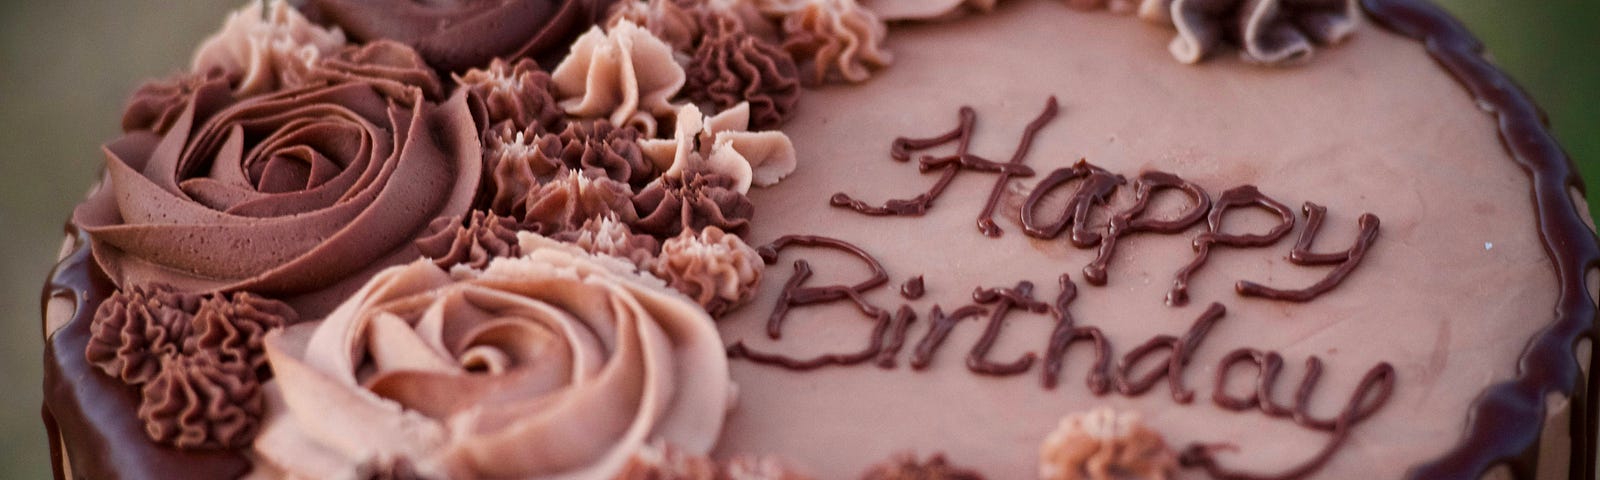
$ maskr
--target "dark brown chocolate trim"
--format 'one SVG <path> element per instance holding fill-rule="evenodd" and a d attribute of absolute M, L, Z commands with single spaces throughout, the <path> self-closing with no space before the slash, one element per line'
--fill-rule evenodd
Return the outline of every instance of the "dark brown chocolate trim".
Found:
<path fill-rule="evenodd" d="M 1096 258 L 1083 268 L 1083 273 L 1088 283 L 1103 287 L 1107 282 L 1107 268 L 1117 243 L 1122 237 L 1136 233 L 1145 232 L 1166 234 L 1180 232 L 1203 219 L 1211 208 L 1211 198 L 1203 188 L 1174 174 L 1158 171 L 1148 171 L 1141 174 L 1134 182 L 1134 204 L 1112 216 L 1106 233 L 1100 243 Z M 1173 219 L 1142 218 L 1151 199 L 1160 191 L 1174 189 L 1189 195 L 1191 205 Z M 1023 212 L 1026 216 L 1029 210 L 1026 205 Z"/>
<path fill-rule="evenodd" d="M 1236 283 L 1236 292 L 1243 296 L 1301 303 L 1308 302 L 1335 288 L 1359 265 L 1367 250 L 1376 239 L 1380 223 L 1378 217 L 1370 213 L 1365 213 L 1358 218 L 1359 232 L 1351 247 L 1341 252 L 1327 253 L 1316 253 L 1312 251 L 1313 243 L 1326 217 L 1326 208 L 1307 201 L 1302 208 L 1307 217 L 1307 228 L 1303 230 L 1288 258 L 1291 263 L 1303 266 L 1336 265 L 1323 279 L 1308 287 L 1292 290 L 1269 287 L 1252 281 L 1242 280 Z"/>
<path fill-rule="evenodd" d="M 76 236 L 77 247 L 57 265 L 43 291 L 42 306 L 55 297 L 73 300 L 76 310 L 67 324 L 48 336 L 45 348 L 44 383 L 46 424 L 70 442 L 51 445 L 53 468 L 58 480 L 62 479 L 66 461 L 71 461 L 71 470 L 76 478 L 112 479 L 237 478 L 247 472 L 250 464 L 239 451 L 182 450 L 156 444 L 144 434 L 142 422 L 134 415 L 139 401 L 138 391 L 98 371 L 85 360 L 84 352 L 90 337 L 89 325 L 99 304 L 115 289 L 91 258 L 88 236 L 69 226 L 67 234 Z M 66 460 L 54 451 L 66 447 Z"/>
<path fill-rule="evenodd" d="M 1572 189 L 1583 190 L 1582 182 L 1569 158 L 1549 131 L 1542 113 L 1515 82 L 1483 56 L 1483 46 L 1467 29 L 1441 8 L 1423 0 L 1363 0 L 1364 9 L 1383 27 L 1423 43 L 1429 54 L 1459 81 L 1482 108 L 1494 114 L 1499 122 L 1501 139 L 1517 164 L 1531 175 L 1535 217 L 1546 249 L 1557 275 L 1559 291 L 1556 318 L 1530 341 L 1519 360 L 1517 377 L 1488 388 L 1473 405 L 1462 440 L 1441 457 L 1411 469 L 1408 479 L 1478 478 L 1497 465 L 1506 465 L 1516 479 L 1533 479 L 1535 474 L 1548 394 L 1572 396 L 1571 453 L 1568 467 L 1570 480 L 1596 479 L 1596 401 L 1600 383 L 1585 380 L 1576 355 L 1577 344 L 1583 339 L 1596 340 L 1596 308 L 1586 290 L 1586 271 L 1600 266 L 1600 243 L 1586 224 L 1568 192 Z M 1591 355 L 1589 372 L 1600 368 L 1600 355 Z"/>
<path fill-rule="evenodd" d="M 1198 235 L 1193 241 L 1193 247 L 1196 252 L 1194 259 L 1178 271 L 1165 302 L 1171 306 L 1182 306 L 1187 304 L 1190 277 L 1207 262 L 1211 248 L 1216 245 L 1244 248 L 1253 248 L 1269 246 L 1277 242 L 1291 231 L 1296 220 L 1293 211 L 1283 204 L 1263 194 L 1254 185 L 1245 185 L 1224 191 L 1215 202 L 1207 218 L 1207 230 Z M 1223 232 L 1223 221 L 1230 210 L 1239 207 L 1255 207 L 1276 214 L 1280 222 L 1267 232 L 1236 234 Z"/>
<path fill-rule="evenodd" d="M 922 275 L 916 275 L 902 284 L 900 291 L 901 296 L 908 300 L 914 300 L 919 299 L 924 295 L 926 291 L 924 279 Z"/>
<path fill-rule="evenodd" d="M 1031 367 L 1038 355 L 1033 352 L 1028 352 L 1012 362 L 998 363 L 988 359 L 988 353 L 997 340 L 1007 317 L 1012 310 L 1021 309 L 1036 313 L 1047 313 L 1051 306 L 1035 299 L 1032 294 L 1034 286 L 1030 281 L 1021 281 L 1013 288 L 979 288 L 974 291 L 972 297 L 977 304 L 994 304 L 989 320 L 982 335 L 971 349 L 966 363 L 969 370 L 980 375 L 997 376 L 1009 376 L 1024 373 Z"/>

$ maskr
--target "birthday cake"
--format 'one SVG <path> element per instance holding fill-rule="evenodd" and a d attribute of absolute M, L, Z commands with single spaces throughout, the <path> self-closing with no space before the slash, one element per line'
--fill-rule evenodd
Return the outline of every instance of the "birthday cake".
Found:
<path fill-rule="evenodd" d="M 101 178 L 72 216 L 60 262 L 45 287 L 45 418 L 57 478 L 456 479 L 1094 479 L 1594 479 L 1596 414 L 1590 383 L 1600 251 L 1578 177 L 1537 109 L 1457 22 L 1425 0 L 499 0 L 495 1 L 275 0 L 244 5 L 198 47 L 187 70 L 143 85 L 131 96 Z"/>

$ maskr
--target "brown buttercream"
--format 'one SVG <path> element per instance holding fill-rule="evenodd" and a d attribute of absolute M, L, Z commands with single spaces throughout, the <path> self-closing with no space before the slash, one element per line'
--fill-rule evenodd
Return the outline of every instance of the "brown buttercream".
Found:
<path fill-rule="evenodd" d="M 737 18 L 727 15 L 703 15 L 701 19 L 703 35 L 686 69 L 687 79 L 683 91 L 691 100 L 701 104 L 713 106 L 715 111 L 727 110 L 745 101 L 750 105 L 749 129 L 764 130 L 776 128 L 791 116 L 799 99 L 800 85 L 797 66 L 788 52 L 748 32 Z"/>
<path fill-rule="evenodd" d="M 628 185 L 603 177 L 593 177 L 577 171 L 563 168 L 554 179 L 531 190 L 506 213 L 519 220 L 521 228 L 547 235 L 578 229 L 589 219 L 609 215 L 629 223 L 639 218 L 632 200 L 633 194 Z"/>
<path fill-rule="evenodd" d="M 418 99 L 416 95 L 419 91 L 427 100 L 438 101 L 443 98 L 444 89 L 438 77 L 414 50 L 401 43 L 385 40 L 380 40 L 357 46 L 348 46 L 331 55 L 325 55 L 308 64 L 306 70 L 290 72 L 286 86 L 296 88 L 321 82 L 330 84 L 349 83 L 364 83 L 370 85 L 386 96 L 405 103 L 415 103 Z"/>
<path fill-rule="evenodd" d="M 491 1 L 454 0 L 419 2 L 405 0 L 308 0 L 300 7 L 312 19 L 340 27 L 356 41 L 365 42 L 381 39 L 390 39 L 412 46 L 435 68 L 444 72 L 463 72 L 470 68 L 486 66 L 493 58 L 531 58 L 546 64 L 565 53 L 572 40 L 597 20 L 614 0 L 513 0 Z"/>
<path fill-rule="evenodd" d="M 286 304 L 246 293 L 197 295 L 182 293 L 168 285 L 154 284 L 117 292 L 99 306 L 90 327 L 91 335 L 85 354 L 90 363 L 127 385 L 140 387 L 141 399 L 137 413 L 149 438 L 157 442 L 182 448 L 238 448 L 253 439 L 261 412 L 258 373 L 264 364 L 262 339 L 267 331 L 298 321 L 298 314 Z"/>
<path fill-rule="evenodd" d="M 267 352 L 274 371 L 266 425 L 254 445 L 260 478 L 346 478 L 375 470 L 412 474 L 417 478 L 614 478 L 648 442 L 659 441 L 681 448 L 686 455 L 705 455 L 717 437 L 732 398 L 726 360 L 712 320 L 692 302 L 616 259 L 591 256 L 571 248 L 530 248 L 527 257 L 493 260 L 485 270 L 457 269 L 449 273 L 424 260 L 385 271 L 323 321 L 289 328 L 267 337 Z"/>
<path fill-rule="evenodd" d="M 782 17 L 783 49 L 789 52 L 808 73 L 804 78 L 813 85 L 840 80 L 854 83 L 865 82 L 871 75 L 871 70 L 886 67 L 893 61 L 893 56 L 882 47 L 887 34 L 887 26 L 875 13 L 862 7 L 854 0 L 802 0 L 791 2 L 772 2 L 763 9 L 770 14 Z"/>
<path fill-rule="evenodd" d="M 674 237 L 685 230 L 698 231 L 707 227 L 716 227 L 722 231 L 741 236 L 747 232 L 755 208 L 746 196 L 737 190 L 734 179 L 726 175 L 692 172 L 680 177 L 664 177 L 636 194 L 632 200 L 638 214 L 634 229 L 663 239 Z"/>
<path fill-rule="evenodd" d="M 181 72 L 165 78 L 149 81 L 140 86 L 130 97 L 125 107 L 121 123 L 123 132 L 148 131 L 158 135 L 165 134 L 181 116 L 196 91 L 203 85 L 209 82 L 223 79 L 228 75 L 219 69 L 204 73 L 194 72 Z"/>
<path fill-rule="evenodd" d="M 794 471 L 784 462 L 773 456 L 754 457 L 742 455 L 720 462 L 705 455 L 692 455 L 672 446 L 657 442 L 640 448 L 614 480 L 809 480 L 809 477 Z"/>
<path fill-rule="evenodd" d="M 739 237 L 727 234 L 715 226 L 709 226 L 697 233 L 687 230 L 663 243 L 660 254 L 650 271 L 673 287 L 696 301 L 716 319 L 749 301 L 760 282 L 765 265 L 759 254 Z"/>
<path fill-rule="evenodd" d="M 415 258 L 409 244 L 434 218 L 466 212 L 476 192 L 482 166 L 478 133 L 463 93 L 439 105 L 423 101 L 399 105 L 365 82 L 306 88 L 234 101 L 228 83 L 219 79 L 202 85 L 173 127 L 163 137 L 149 132 L 131 132 L 107 145 L 106 183 L 75 210 L 72 220 L 91 235 L 95 259 L 117 285 L 166 283 L 191 292 L 250 290 L 288 300 L 305 315 L 315 315 L 331 307 L 329 295 L 294 297 L 300 294 L 349 291 L 362 280 L 362 273 L 380 264 Z"/>
<path fill-rule="evenodd" d="M 1174 57 L 1186 63 L 1195 63 L 1203 60 L 1226 42 L 1239 47 L 1241 55 L 1247 61 L 1272 65 L 1291 64 L 1308 60 L 1317 45 L 1337 44 L 1349 37 L 1360 23 L 1362 16 L 1358 0 L 1319 0 L 1297 1 L 1271 0 L 1142 0 L 1137 7 L 1138 16 L 1150 22 L 1173 26 L 1179 33 L 1168 47 Z"/>
<path fill-rule="evenodd" d="M 622 22 L 630 22 L 644 28 L 661 40 L 671 46 L 675 52 L 693 52 L 698 44 L 702 33 L 700 21 L 705 3 L 691 0 L 624 0 L 613 6 L 606 22 L 607 28 L 614 28 Z"/>
<path fill-rule="evenodd" d="M 489 125 L 499 125 L 507 121 L 517 130 L 525 130 L 535 126 L 534 131 L 540 133 L 560 131 L 564 113 L 557 104 L 552 92 L 553 87 L 549 74 L 540 69 L 536 63 L 528 59 L 517 60 L 514 64 L 496 57 L 486 69 L 472 69 L 456 77 L 456 82 L 482 102 L 486 110 Z"/>
<path fill-rule="evenodd" d="M 416 240 L 416 246 L 423 256 L 433 260 L 434 264 L 446 270 L 458 264 L 481 270 L 494 258 L 520 256 L 514 219 L 474 209 L 470 214 L 464 214 L 453 217 L 440 217 L 432 222 L 424 235 Z"/>

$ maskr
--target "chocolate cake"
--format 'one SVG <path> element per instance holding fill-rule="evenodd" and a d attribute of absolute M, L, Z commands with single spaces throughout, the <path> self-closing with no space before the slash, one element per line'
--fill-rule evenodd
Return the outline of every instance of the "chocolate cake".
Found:
<path fill-rule="evenodd" d="M 118 137 L 105 143 L 106 173 L 71 217 L 61 260 L 45 287 L 45 418 L 57 478 L 1086 479 L 1595 479 L 1596 389 L 1590 382 L 1600 251 L 1580 180 L 1537 109 L 1460 24 L 1425 0 L 580 0 L 445 1 L 274 0 L 246 4 L 197 49 L 191 67 L 133 92 Z"/>

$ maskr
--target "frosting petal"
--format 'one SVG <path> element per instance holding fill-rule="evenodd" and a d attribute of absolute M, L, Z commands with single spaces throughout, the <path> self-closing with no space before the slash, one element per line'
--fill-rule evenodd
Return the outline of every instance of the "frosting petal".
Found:
<path fill-rule="evenodd" d="M 242 96 L 257 95 L 277 90 L 286 83 L 286 77 L 308 68 L 309 64 L 323 55 L 334 53 L 347 44 L 343 33 L 337 29 L 324 29 L 312 23 L 283 0 L 272 0 L 268 2 L 252 2 L 247 6 L 230 14 L 221 30 L 204 41 L 195 53 L 191 69 L 195 72 L 221 71 L 237 78 L 236 92 Z"/>
<path fill-rule="evenodd" d="M 176 123 L 195 94 L 204 84 L 221 80 L 226 81 L 227 74 L 220 70 L 212 70 L 205 73 L 184 72 L 162 79 L 149 81 L 139 87 L 130 98 L 124 110 L 122 121 L 122 129 L 125 133 L 143 130 L 158 134 L 164 134 Z"/>
<path fill-rule="evenodd" d="M 630 22 L 624 21 L 607 31 L 595 27 L 583 35 L 573 44 L 571 53 L 551 74 L 561 107 L 571 116 L 587 119 L 608 119 L 612 124 L 636 127 L 647 136 L 654 136 L 658 119 L 670 116 L 675 110 L 669 101 L 685 83 L 684 69 L 674 61 L 671 47 L 645 30 Z"/>
<path fill-rule="evenodd" d="M 719 434 L 729 403 L 731 386 L 721 341 L 709 317 L 694 304 L 653 279 L 632 273 L 632 265 L 566 248 L 534 248 L 526 257 L 495 259 L 485 270 L 458 269 L 449 274 L 426 261 L 386 270 L 322 322 L 268 336 L 267 349 L 282 402 L 268 402 L 271 430 L 255 443 L 259 476 L 270 478 L 347 477 L 379 470 L 405 470 L 426 478 L 613 478 L 649 441 L 669 442 L 691 455 L 705 455 Z M 379 362 L 390 348 L 403 356 L 442 359 L 440 371 Z"/>
<path fill-rule="evenodd" d="M 710 118 L 703 115 L 697 106 L 691 104 L 681 107 L 677 115 L 676 130 L 673 140 L 641 140 L 640 145 L 643 154 L 657 165 L 665 165 L 662 178 L 681 177 L 692 171 L 725 176 L 733 181 L 733 189 L 742 194 L 747 193 L 751 185 L 768 186 L 775 184 L 797 168 L 797 158 L 792 142 L 779 131 L 745 132 L 751 113 L 748 103 L 741 103 Z"/>
<path fill-rule="evenodd" d="M 714 226 L 708 226 L 697 234 L 687 230 L 662 244 L 661 253 L 649 270 L 658 277 L 666 280 L 668 285 L 697 301 L 708 313 L 717 318 L 748 301 L 754 294 L 754 290 L 759 284 L 765 266 L 758 253 L 736 236 L 727 234 Z"/>
<path fill-rule="evenodd" d="M 407 0 L 307 0 L 301 8 L 314 20 L 339 26 L 355 40 L 365 42 L 388 38 L 413 47 L 435 68 L 444 72 L 463 72 L 471 68 L 487 66 L 493 58 L 517 59 L 528 58 L 544 63 L 560 55 L 576 36 L 595 23 L 611 4 L 613 0 L 515 0 L 493 1 L 449 0 L 418 2 Z"/>
<path fill-rule="evenodd" d="M 437 76 L 414 50 L 400 43 L 384 40 L 380 40 L 357 46 L 348 46 L 331 55 L 322 56 L 311 62 L 304 71 L 291 71 L 286 85 L 292 87 L 308 86 L 320 82 L 329 84 L 352 83 L 363 83 L 371 86 L 387 97 L 408 103 L 417 102 L 419 93 L 428 100 L 439 101 L 443 96 L 443 87 Z"/>

